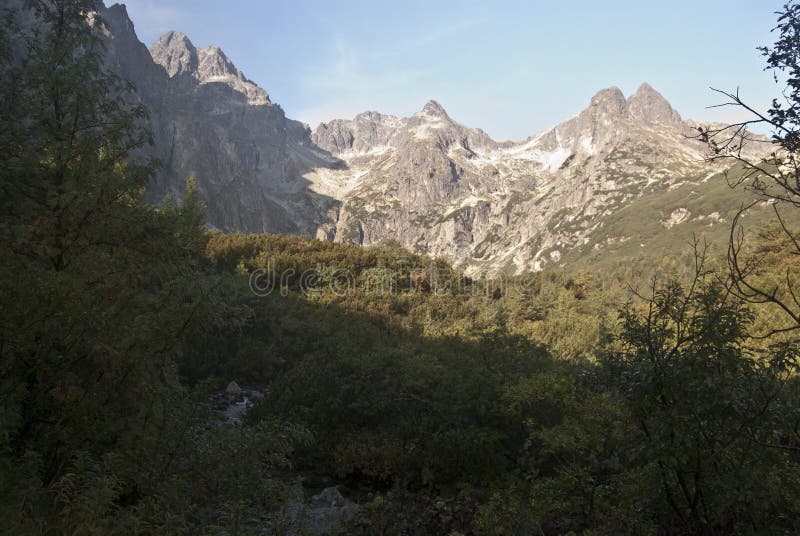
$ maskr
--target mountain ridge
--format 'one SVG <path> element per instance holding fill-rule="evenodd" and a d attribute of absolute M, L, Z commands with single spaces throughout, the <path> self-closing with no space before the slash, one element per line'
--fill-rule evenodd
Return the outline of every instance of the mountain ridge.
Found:
<path fill-rule="evenodd" d="M 209 206 L 209 223 L 223 231 L 288 233 L 368 246 L 391 239 L 418 253 L 445 257 L 471 275 L 526 272 L 557 264 L 570 250 L 587 245 L 607 217 L 637 199 L 690 182 L 702 185 L 703 180 L 724 170 L 719 164 L 706 162 L 705 145 L 692 139 L 697 123 L 685 121 L 663 96 L 646 82 L 627 98 L 617 86 L 595 92 L 585 109 L 556 125 L 518 142 L 496 142 L 485 131 L 456 122 L 438 101 L 430 100 L 408 118 L 370 111 L 321 123 L 314 129 L 288 118 L 266 91 L 248 79 L 217 45 L 197 49 L 186 34 L 169 30 L 148 48 L 139 42 L 125 9 L 115 5 L 102 12 L 109 28 L 110 55 L 120 74 L 133 82 L 141 99 L 150 109 L 157 155 L 165 164 L 149 189 L 153 201 L 168 193 L 179 198 L 185 178 L 195 173 L 201 197 Z"/>
<path fill-rule="evenodd" d="M 507 271 L 515 273 L 540 269 L 559 260 L 565 250 L 579 246 L 594 229 L 575 225 L 614 212 L 630 200 L 655 188 L 667 188 L 690 176 L 698 181 L 719 167 L 706 161 L 703 144 L 691 138 L 695 124 L 684 122 L 666 99 L 645 82 L 628 99 L 615 87 L 598 90 L 585 109 L 569 119 L 523 141 L 498 143 L 483 132 L 455 122 L 438 102 L 433 113 L 418 112 L 405 119 L 376 113 L 360 114 L 350 120 L 336 120 L 321 124 L 312 134 L 313 142 L 351 164 L 367 169 L 344 199 L 335 237 L 337 241 L 369 245 L 391 238 L 415 251 L 445 256 L 472 275 L 485 271 L 491 275 Z M 418 188 L 413 177 L 424 177 L 424 188 Z M 621 158 L 622 149 L 634 153 Z"/>

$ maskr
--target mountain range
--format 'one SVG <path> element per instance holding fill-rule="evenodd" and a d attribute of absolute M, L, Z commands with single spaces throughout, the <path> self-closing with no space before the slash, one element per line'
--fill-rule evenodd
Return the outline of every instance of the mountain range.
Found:
<path fill-rule="evenodd" d="M 737 203 L 726 193 L 721 163 L 708 161 L 705 146 L 694 138 L 698 124 L 684 119 L 659 92 L 645 82 L 628 98 L 616 86 L 597 92 L 583 111 L 551 128 L 520 142 L 496 142 L 484 131 L 458 123 L 433 99 L 410 117 L 397 117 L 373 111 L 324 123 L 313 129 L 287 117 L 266 91 L 246 77 L 217 45 L 198 49 L 185 34 L 170 30 L 148 48 L 140 42 L 124 6 L 99 7 L 105 21 L 108 64 L 136 87 L 136 97 L 149 108 L 155 155 L 162 164 L 147 193 L 154 202 L 168 195 L 180 197 L 186 178 L 195 174 L 200 195 L 208 207 L 209 224 L 221 231 L 287 233 L 368 246 L 393 240 L 418 253 L 445 258 L 472 275 L 515 274 L 571 262 L 593 262 L 599 257 L 637 254 L 668 238 L 710 228 L 723 235 Z M 749 147 L 752 156 L 765 149 Z"/>

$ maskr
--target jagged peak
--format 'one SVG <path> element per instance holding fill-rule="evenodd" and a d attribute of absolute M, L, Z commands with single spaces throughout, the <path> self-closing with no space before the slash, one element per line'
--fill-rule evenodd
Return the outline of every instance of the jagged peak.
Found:
<path fill-rule="evenodd" d="M 134 26 L 127 11 L 125 4 L 116 3 L 106 8 L 104 16 L 105 19 L 114 18 L 115 22 L 124 24 L 127 29 L 132 33 L 135 33 Z"/>
<path fill-rule="evenodd" d="M 201 79 L 224 76 L 240 76 L 240 72 L 229 58 L 219 46 L 212 45 L 198 50 L 199 61 L 200 63 L 199 72 Z"/>
<path fill-rule="evenodd" d="M 156 41 L 156 43 L 161 42 L 169 43 L 176 40 L 179 41 L 189 41 L 189 40 L 185 33 L 173 29 L 167 31 L 159 37 Z"/>
<path fill-rule="evenodd" d="M 204 47 L 199 50 L 203 55 L 212 56 L 217 56 L 227 61 L 231 61 L 230 60 L 223 50 L 217 45 L 213 44 L 206 47 Z"/>
<path fill-rule="evenodd" d="M 590 108 L 598 108 L 606 112 L 615 113 L 621 113 L 624 111 L 626 104 L 626 100 L 622 91 L 617 86 L 614 86 L 598 91 L 592 98 L 590 102 Z"/>
<path fill-rule="evenodd" d="M 449 118 L 448 114 L 442 106 L 435 100 L 432 99 L 427 102 L 419 113 L 425 115 L 436 117 Z"/>
<path fill-rule="evenodd" d="M 657 95 L 661 98 L 661 94 L 653 88 L 650 84 L 646 82 L 642 82 L 633 95 L 641 94 L 639 95 L 649 94 L 653 94 Z"/>
<path fill-rule="evenodd" d="M 197 49 L 183 32 L 171 30 L 162 35 L 150 48 L 150 53 L 154 61 L 165 69 L 170 78 L 186 74 L 201 84 L 221 82 L 246 96 L 250 104 L 259 105 L 271 105 L 268 94 L 254 83 L 247 79 L 218 45 L 213 45 Z"/>
<path fill-rule="evenodd" d="M 164 34 L 152 44 L 149 50 L 154 61 L 162 66 L 170 77 L 185 73 L 194 74 L 197 70 L 199 65 L 198 54 L 198 50 L 184 33 L 172 30 Z"/>
<path fill-rule="evenodd" d="M 107 11 L 109 12 L 113 12 L 117 11 L 121 14 L 123 14 L 127 17 L 128 16 L 127 7 L 124 3 L 115 3 L 111 5 L 106 7 Z M 100 9 L 102 8 L 97 8 Z"/>
<path fill-rule="evenodd" d="M 379 120 L 385 117 L 389 117 L 387 115 L 377 111 L 373 110 L 369 110 L 356 114 L 353 119 L 355 121 L 366 121 Z"/>
<path fill-rule="evenodd" d="M 151 45 L 151 49 L 156 48 L 184 49 L 196 51 L 196 48 L 186 34 L 182 32 L 174 30 L 169 30 L 161 36 Z"/>
<path fill-rule="evenodd" d="M 682 117 L 675 111 L 665 97 L 646 82 L 643 82 L 632 96 L 628 99 L 626 109 L 626 114 L 632 118 L 645 121 L 649 123 L 657 123 L 662 122 L 671 123 L 680 122 Z"/>

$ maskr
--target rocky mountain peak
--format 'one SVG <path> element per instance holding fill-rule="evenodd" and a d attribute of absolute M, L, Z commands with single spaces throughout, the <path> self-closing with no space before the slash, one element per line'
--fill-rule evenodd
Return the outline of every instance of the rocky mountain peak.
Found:
<path fill-rule="evenodd" d="M 257 85 L 246 78 L 219 46 L 215 45 L 197 49 L 183 32 L 169 31 L 157 40 L 149 49 L 153 61 L 164 68 L 170 79 L 185 75 L 190 78 L 180 78 L 179 84 L 197 84 L 222 83 L 239 93 L 245 95 L 249 104 L 260 105 L 271 105 L 268 94 Z"/>
<path fill-rule="evenodd" d="M 681 116 L 673 109 L 668 101 L 657 91 L 646 82 L 641 84 L 637 90 L 628 100 L 626 108 L 626 113 L 630 118 L 650 123 L 681 123 Z"/>
<path fill-rule="evenodd" d="M 255 105 L 271 105 L 267 92 L 251 81 L 238 69 L 218 45 L 212 45 L 198 50 L 199 65 L 196 76 L 201 83 L 223 83 L 236 91 L 245 95 L 249 103 Z"/>
<path fill-rule="evenodd" d="M 163 35 L 150 47 L 150 52 L 152 57 L 155 62 L 163 67 L 171 78 L 185 73 L 193 75 L 197 72 L 199 65 L 198 51 L 188 38 L 184 33 L 170 30 Z"/>
<path fill-rule="evenodd" d="M 590 107 L 609 114 L 620 114 L 625 110 L 626 100 L 621 90 L 618 87 L 614 86 L 609 88 L 603 89 L 596 93 L 592 98 L 590 102 Z"/>
<path fill-rule="evenodd" d="M 356 122 L 367 123 L 379 123 L 383 121 L 390 116 L 386 116 L 376 111 L 368 111 L 357 114 L 352 120 Z"/>
<path fill-rule="evenodd" d="M 201 80 L 206 80 L 221 77 L 238 77 L 242 76 L 240 72 L 218 45 L 212 45 L 198 50 L 199 63 L 198 75 Z"/>
<path fill-rule="evenodd" d="M 450 119 L 448 115 L 444 108 L 435 100 L 429 100 L 422 109 L 419 113 L 425 115 L 433 117 L 444 118 Z"/>
<path fill-rule="evenodd" d="M 133 23 L 129 17 L 126 6 L 123 4 L 115 4 L 106 9 L 106 18 L 112 18 L 119 25 L 124 26 L 126 32 L 135 35 L 135 31 Z"/>

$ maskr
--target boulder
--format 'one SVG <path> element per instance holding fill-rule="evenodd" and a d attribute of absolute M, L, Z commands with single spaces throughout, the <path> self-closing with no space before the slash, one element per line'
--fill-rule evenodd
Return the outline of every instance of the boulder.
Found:
<path fill-rule="evenodd" d="M 233 401 L 241 399 L 242 395 L 242 389 L 235 381 L 231 381 L 228 385 L 225 390 L 225 395 L 228 399 Z"/>

